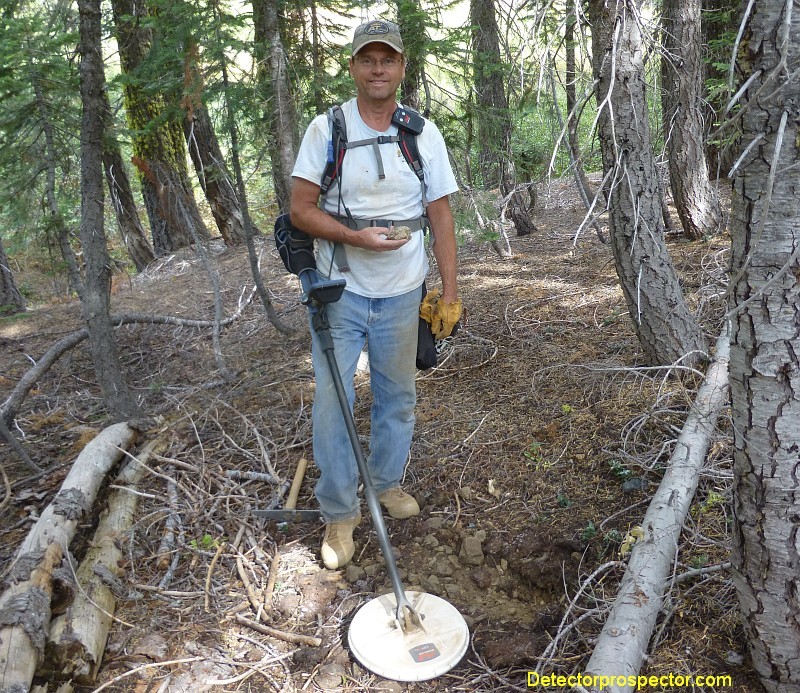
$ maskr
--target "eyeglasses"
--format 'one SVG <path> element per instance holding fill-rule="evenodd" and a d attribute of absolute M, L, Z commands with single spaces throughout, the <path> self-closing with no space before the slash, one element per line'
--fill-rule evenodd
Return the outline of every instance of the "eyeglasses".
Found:
<path fill-rule="evenodd" d="M 371 68 L 379 64 L 386 68 L 393 68 L 402 62 L 402 60 L 397 58 L 391 57 L 379 59 L 363 56 L 364 57 L 359 56 L 354 59 L 361 67 L 367 68 Z"/>

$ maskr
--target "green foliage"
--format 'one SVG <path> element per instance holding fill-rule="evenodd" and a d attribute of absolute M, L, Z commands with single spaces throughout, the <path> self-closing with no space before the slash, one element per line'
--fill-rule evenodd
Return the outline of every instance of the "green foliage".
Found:
<path fill-rule="evenodd" d="M 604 538 L 604 542 L 607 547 L 613 547 L 617 546 L 622 543 L 623 539 L 623 534 L 616 529 L 612 529 L 605 533 Z"/>
<path fill-rule="evenodd" d="M 206 533 L 198 539 L 194 539 L 190 540 L 189 544 L 193 549 L 206 551 L 215 550 L 219 545 L 219 541 L 215 539 L 212 535 Z"/>
<path fill-rule="evenodd" d="M 71 6 L 62 3 L 54 6 L 46 4 L 19 4 L 14 13 L 4 12 L 0 18 L 3 39 L 0 43 L 0 188 L 0 230 L 9 255 L 30 248 L 40 255 L 43 248 L 53 250 L 56 245 L 50 233 L 52 218 L 46 191 L 48 155 L 55 169 L 56 202 L 66 210 L 68 225 L 76 219 L 78 210 L 74 208 L 79 192 L 77 151 L 79 142 L 80 110 L 77 69 L 74 52 L 77 41 L 76 28 L 77 17 Z"/>
<path fill-rule="evenodd" d="M 567 508 L 572 506 L 573 504 L 572 500 L 564 493 L 562 492 L 558 494 L 556 501 L 559 507 L 563 508 Z"/>
<path fill-rule="evenodd" d="M 541 448 L 542 446 L 540 442 L 534 441 L 528 445 L 527 449 L 523 452 L 523 456 L 529 460 L 529 465 L 531 462 L 537 471 L 545 465 L 545 459 L 543 456 Z"/>
<path fill-rule="evenodd" d="M 715 491 L 710 491 L 707 497 L 700 505 L 699 509 L 701 514 L 706 514 L 717 508 L 724 508 L 727 502 L 724 496 Z"/>
<path fill-rule="evenodd" d="M 622 481 L 629 479 L 634 476 L 634 472 L 627 467 L 618 459 L 611 459 L 608 463 L 611 473 Z"/>
<path fill-rule="evenodd" d="M 582 541 L 586 542 L 590 541 L 596 537 L 598 532 L 596 527 L 593 521 L 589 521 L 586 526 L 581 532 L 580 537 Z"/>

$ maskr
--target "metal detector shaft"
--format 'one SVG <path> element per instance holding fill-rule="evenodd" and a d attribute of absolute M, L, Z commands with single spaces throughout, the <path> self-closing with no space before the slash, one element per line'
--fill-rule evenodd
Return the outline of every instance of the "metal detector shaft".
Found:
<path fill-rule="evenodd" d="M 355 424 L 335 357 L 333 340 L 331 335 L 324 304 L 309 304 L 313 328 L 320 340 L 328 365 L 342 412 L 348 434 L 363 482 L 366 499 L 386 565 L 397 603 L 396 617 L 402 627 L 406 622 L 406 613 L 403 609 L 408 609 L 416 625 L 421 625 L 420 618 L 406 597 L 386 528 L 377 494 L 372 483 L 370 472 L 359 440 Z"/>

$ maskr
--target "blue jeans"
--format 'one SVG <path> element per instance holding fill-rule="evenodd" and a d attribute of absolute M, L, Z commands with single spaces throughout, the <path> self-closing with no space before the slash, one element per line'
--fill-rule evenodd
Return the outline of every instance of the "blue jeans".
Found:
<path fill-rule="evenodd" d="M 365 344 L 368 348 L 371 387 L 373 398 L 371 411 L 370 449 L 367 461 L 374 487 L 378 494 L 400 484 L 411 447 L 414 424 L 417 331 L 421 293 L 421 288 L 392 298 L 369 298 L 345 291 L 338 302 L 327 305 L 326 310 L 334 343 L 334 352 L 351 411 L 355 400 L 354 376 L 359 356 Z M 359 478 L 356 460 L 333 383 L 326 356 L 312 327 L 312 349 L 316 386 L 312 410 L 314 460 L 321 473 L 314 491 L 326 522 L 349 519 L 359 514 L 358 486 Z"/>

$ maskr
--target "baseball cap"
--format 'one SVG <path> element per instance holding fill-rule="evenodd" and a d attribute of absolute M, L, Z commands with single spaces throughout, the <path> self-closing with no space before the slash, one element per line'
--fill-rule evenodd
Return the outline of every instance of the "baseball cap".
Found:
<path fill-rule="evenodd" d="M 398 25 L 392 22 L 383 20 L 374 20 L 362 24 L 356 28 L 353 36 L 352 47 L 352 56 L 356 55 L 363 47 L 369 43 L 377 42 L 384 43 L 400 53 L 404 52 L 403 44 Z"/>

